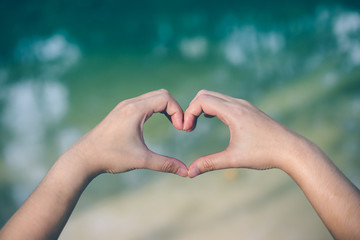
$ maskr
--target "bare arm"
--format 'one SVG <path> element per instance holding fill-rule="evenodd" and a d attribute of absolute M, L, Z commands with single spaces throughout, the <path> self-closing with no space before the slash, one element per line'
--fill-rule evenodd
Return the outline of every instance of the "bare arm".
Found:
<path fill-rule="evenodd" d="M 22 239 L 57 239 L 67 221 L 81 194 L 93 178 L 104 172 L 117 173 L 123 172 L 138 168 L 143 168 L 165 172 L 170 172 L 185 177 L 187 176 L 187 167 L 183 163 L 176 159 L 159 155 L 152 152 L 145 145 L 142 132 L 144 123 L 153 113 L 165 111 L 170 117 L 175 128 L 183 129 L 183 114 L 179 105 L 166 90 L 157 90 L 122 102 L 115 107 L 103 121 L 76 143 L 65 153 L 59 158 L 40 184 L 31 195 L 0 231 L 0 239 L 9 239 L 13 240 Z"/>
<path fill-rule="evenodd" d="M 318 214 L 333 236 L 337 239 L 360 239 L 360 194 L 358 189 L 340 172 L 332 162 L 316 145 L 278 123 L 246 101 L 234 98 L 215 92 L 201 90 L 190 104 L 184 115 L 184 130 L 191 131 L 196 127 L 196 118 L 202 113 L 212 116 L 216 116 L 228 126 L 230 131 L 230 139 L 229 146 L 222 152 L 201 157 L 193 162 L 189 167 L 189 176 L 193 177 L 208 171 L 227 168 L 249 168 L 258 169 L 279 168 L 286 172 L 300 187 Z"/>

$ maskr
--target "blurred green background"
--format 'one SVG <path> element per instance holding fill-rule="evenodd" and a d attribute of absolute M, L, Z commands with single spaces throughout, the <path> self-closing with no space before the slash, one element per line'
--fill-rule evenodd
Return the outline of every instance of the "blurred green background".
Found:
<path fill-rule="evenodd" d="M 356 185 L 360 187 L 360 125 L 360 1 L 286 1 L 282 0 L 268 1 L 166 1 L 162 0 L 142 1 L 83 0 L 71 1 L 19 1 L 1 0 L 0 5 L 0 164 L 0 226 L 2 226 L 32 191 L 58 157 L 73 143 L 94 126 L 120 101 L 160 88 L 168 89 L 184 109 L 200 89 L 207 89 L 249 100 L 272 117 L 318 144 Z M 188 164 L 201 155 L 223 150 L 227 145 L 229 137 L 227 128 L 218 120 L 201 118 L 195 132 L 187 134 L 176 131 L 161 114 L 152 117 L 145 125 L 145 138 L 149 148 L 157 152 L 179 158 Z M 172 178 L 144 170 L 115 175 L 104 175 L 92 182 L 82 198 L 74 215 L 80 216 L 105 199 L 124 198 L 131 192 L 145 189 L 148 184 Z M 237 170 L 233 172 L 215 173 L 216 179 L 232 184 L 250 180 L 242 178 L 250 170 Z M 135 237 L 130 239 L 175 239 L 170 235 L 154 235 L 150 237 Z M 167 189 L 181 188 L 181 182 L 176 182 Z M 273 229 L 281 232 L 282 222 Z M 314 239 L 321 239 L 321 233 L 315 233 Z M 252 179 L 250 184 L 264 184 Z M 171 225 L 181 225 L 181 218 Z M 79 239 L 69 233 L 68 239 Z M 242 192 L 234 184 L 232 190 Z M 187 239 L 178 235 L 176 239 Z"/>

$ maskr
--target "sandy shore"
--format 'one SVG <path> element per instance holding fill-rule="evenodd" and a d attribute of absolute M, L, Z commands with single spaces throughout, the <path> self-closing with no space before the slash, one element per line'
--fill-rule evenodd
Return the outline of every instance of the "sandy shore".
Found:
<path fill-rule="evenodd" d="M 243 170 L 225 170 L 206 174 L 194 179 L 184 179 L 168 174 L 164 174 L 142 187 L 120 195 L 97 203 L 84 210 L 76 210 L 64 230 L 60 238 L 61 240 L 84 239 L 90 240 L 95 239 L 139 239 L 143 240 L 162 239 L 190 240 L 209 239 L 305 239 L 333 239 L 298 187 L 287 175 L 278 170 L 261 171 Z"/>

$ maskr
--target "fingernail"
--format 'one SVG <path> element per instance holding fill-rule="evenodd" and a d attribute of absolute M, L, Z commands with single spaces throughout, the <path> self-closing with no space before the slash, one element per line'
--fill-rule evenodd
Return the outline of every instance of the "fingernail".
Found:
<path fill-rule="evenodd" d="M 188 176 L 191 178 L 195 177 L 200 174 L 200 172 L 198 168 L 195 167 L 193 168 L 190 170 L 189 169 Z"/>
<path fill-rule="evenodd" d="M 179 168 L 177 172 L 175 173 L 178 175 L 183 177 L 187 177 L 188 175 L 188 171 L 182 168 Z"/>

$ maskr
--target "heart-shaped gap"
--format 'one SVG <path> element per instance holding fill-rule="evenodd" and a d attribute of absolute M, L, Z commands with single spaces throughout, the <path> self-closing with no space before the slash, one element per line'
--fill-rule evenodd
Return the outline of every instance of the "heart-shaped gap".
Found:
<path fill-rule="evenodd" d="M 198 118 L 197 125 L 193 132 L 186 132 L 175 129 L 165 116 L 161 114 L 154 114 L 145 124 L 144 129 L 144 139 L 149 149 L 156 153 L 176 158 L 184 162 L 187 166 L 198 157 L 210 154 L 224 150 L 228 146 L 229 140 L 229 128 L 216 117 L 210 119 L 206 118 L 202 115 Z"/>

